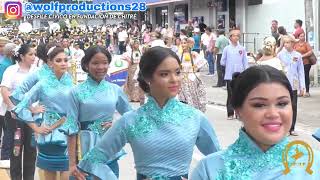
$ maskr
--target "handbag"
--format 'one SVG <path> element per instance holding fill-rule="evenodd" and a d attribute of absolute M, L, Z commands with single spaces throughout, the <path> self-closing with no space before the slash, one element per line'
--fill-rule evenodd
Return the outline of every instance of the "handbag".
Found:
<path fill-rule="evenodd" d="M 311 64 L 311 65 L 315 65 L 317 62 L 317 58 L 314 53 L 313 51 L 312 54 L 308 57 L 310 58 L 308 58 Z"/>

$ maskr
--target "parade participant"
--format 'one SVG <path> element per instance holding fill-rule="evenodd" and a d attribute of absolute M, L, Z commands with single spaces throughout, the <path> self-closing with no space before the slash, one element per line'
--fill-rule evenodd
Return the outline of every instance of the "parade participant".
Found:
<path fill-rule="evenodd" d="M 276 57 L 276 40 L 274 39 L 275 38 L 271 36 L 266 38 L 265 38 L 263 42 L 263 50 L 262 48 L 263 56 L 255 62 L 259 65 L 268 65 L 273 67 L 281 71 L 284 71 L 284 68 L 280 59 Z"/>
<path fill-rule="evenodd" d="M 208 156 L 199 162 L 192 175 L 192 180 L 215 180 L 238 179 L 253 179 L 251 180 L 266 179 L 300 180 L 302 179 L 315 180 L 320 179 L 320 174 L 318 169 L 320 168 L 320 157 L 318 151 L 311 157 L 302 149 L 290 148 L 288 154 L 284 153 L 289 141 L 286 135 L 290 128 L 293 114 L 292 107 L 293 95 L 290 83 L 284 74 L 273 67 L 263 65 L 261 66 L 254 66 L 249 68 L 243 72 L 232 81 L 232 89 L 233 95 L 232 100 L 232 104 L 244 126 L 239 131 L 239 136 L 235 142 L 225 150 Z M 310 162 L 308 158 L 314 158 L 312 169 L 314 173 L 308 174 L 304 168 L 299 166 L 290 166 L 290 174 L 283 173 L 285 168 L 284 163 L 286 158 L 290 158 L 296 156 L 300 149 L 302 155 L 299 159 L 299 162 Z"/>
<path fill-rule="evenodd" d="M 305 35 L 305 33 L 301 33 L 299 36 L 299 41 L 294 45 L 294 49 L 302 55 L 304 67 L 305 79 L 306 92 L 304 97 L 310 97 L 309 89 L 310 87 L 310 75 L 309 77 L 310 70 L 312 65 L 309 59 L 312 54 L 313 53 L 312 48 L 308 42 L 306 42 Z"/>
<path fill-rule="evenodd" d="M 182 79 L 181 86 L 181 90 L 179 93 L 179 100 L 183 101 L 191 106 L 204 112 L 206 111 L 206 94 L 203 83 L 202 82 L 198 77 L 196 73 L 198 69 L 199 65 L 199 59 L 200 57 L 198 53 L 191 50 L 193 46 L 193 42 L 194 42 L 192 38 L 187 39 L 187 38 L 183 39 L 182 39 L 181 43 L 183 50 L 182 54 L 178 55 L 180 56 L 181 66 Z"/>
<path fill-rule="evenodd" d="M 247 52 L 246 51 L 244 47 L 239 44 L 239 41 L 241 34 L 240 30 L 234 29 L 229 32 L 231 33 L 230 34 L 229 38 L 230 40 L 230 44 L 224 48 L 222 55 L 220 64 L 225 67 L 225 73 L 224 80 L 226 81 L 228 94 L 226 106 L 227 108 L 227 112 L 228 120 L 230 120 L 234 119 L 234 110 L 231 104 L 231 92 L 230 81 L 231 83 L 233 73 L 237 72 L 241 72 L 245 70 L 248 66 Z"/>
<path fill-rule="evenodd" d="M 81 156 L 77 155 L 79 159 L 91 149 L 100 141 L 102 136 L 112 124 L 114 114 L 116 110 L 122 115 L 132 109 L 125 94 L 120 87 L 115 84 L 110 83 L 104 80 L 107 73 L 108 67 L 111 60 L 111 54 L 103 47 L 95 46 L 89 48 L 81 62 L 81 66 L 84 71 L 88 73 L 88 77 L 86 81 L 76 86 L 71 92 L 71 110 L 68 114 L 68 118 L 71 118 L 75 122 L 79 123 L 81 131 L 79 132 L 78 137 L 74 135 L 69 137 L 69 152 L 70 162 L 69 164 L 71 175 L 77 176 L 79 172 L 76 167 L 77 163 L 76 156 L 76 149 L 82 149 Z M 118 176 L 119 172 L 118 163 L 118 159 L 125 153 L 119 149 L 110 161 L 105 164 L 110 166 L 114 173 Z M 76 148 L 76 141 L 80 142 Z"/>
<path fill-rule="evenodd" d="M 67 153 L 67 136 L 58 130 L 61 128 L 67 128 L 68 132 L 71 134 L 78 130 L 77 126 L 73 127 L 67 127 L 69 122 L 66 118 L 67 111 L 69 107 L 68 103 L 69 93 L 73 85 L 71 77 L 67 72 L 68 60 L 64 52 L 64 49 L 60 47 L 52 47 L 48 52 L 48 63 L 52 70 L 55 76 L 50 76 L 45 80 L 39 81 L 13 110 L 18 119 L 30 126 L 36 134 L 36 138 L 38 151 L 37 160 L 37 166 L 44 171 L 44 176 L 45 180 L 55 180 L 57 176 L 57 172 L 60 172 L 60 180 L 69 180 L 68 168 L 69 166 Z M 31 104 L 37 102 L 38 100 L 42 107 L 37 111 L 43 113 L 42 119 L 37 119 L 33 118 L 33 114 L 29 108 Z"/>
<path fill-rule="evenodd" d="M 131 47 L 131 51 L 125 54 L 124 58 L 128 61 L 129 65 L 128 75 L 126 83 L 124 87 L 124 90 L 128 96 L 129 100 L 132 102 L 143 102 L 144 100 L 144 94 L 142 90 L 139 87 L 137 79 L 135 77 L 136 71 L 139 71 L 138 67 L 142 53 L 140 49 L 140 45 L 138 40 L 134 40 L 132 43 Z"/>
<path fill-rule="evenodd" d="M 294 50 L 293 48 L 295 41 L 294 37 L 288 36 L 284 36 L 283 39 L 284 44 L 284 48 L 278 55 L 278 57 L 281 61 L 284 66 L 284 70 L 290 82 L 292 88 L 293 94 L 293 98 L 292 102 L 293 106 L 293 116 L 292 125 L 290 129 L 290 135 L 297 136 L 298 134 L 294 131 L 295 129 L 296 120 L 297 116 L 297 102 L 298 90 L 299 92 L 299 96 L 303 96 L 305 91 L 305 78 L 303 62 L 301 54 Z"/>
<path fill-rule="evenodd" d="M 27 75 L 31 74 L 35 70 L 31 68 L 31 67 L 35 60 L 35 51 L 30 45 L 24 44 L 20 48 L 16 53 L 14 57 L 18 63 L 9 67 L 5 70 L 1 84 L 1 90 L 2 96 L 4 101 L 7 106 L 7 111 L 5 115 L 6 129 L 5 135 L 3 143 L 2 151 L 6 149 L 7 151 L 1 153 L 6 156 L 10 156 L 10 174 L 12 180 L 21 180 L 23 176 L 23 180 L 33 180 L 34 178 L 35 165 L 36 149 L 31 145 L 32 133 L 32 129 L 26 125 L 20 122 L 16 121 L 15 116 L 10 112 L 14 107 L 13 103 L 9 97 L 12 92 L 23 82 Z M 14 145 L 14 138 L 16 138 L 17 144 Z M 23 162 L 23 168 L 22 165 L 22 160 Z M 15 148 L 15 152 L 13 151 Z"/>
<path fill-rule="evenodd" d="M 45 52 L 47 52 L 50 48 L 55 46 L 57 44 L 55 43 L 48 43 L 50 44 L 46 45 L 45 51 L 43 47 L 44 45 L 42 44 L 38 46 L 37 51 L 41 49 L 41 53 L 38 53 L 37 56 L 43 61 L 43 65 L 39 69 L 27 76 L 21 84 L 12 92 L 10 97 L 11 101 L 15 104 L 18 104 L 23 98 L 25 94 L 26 93 L 39 81 L 42 79 L 44 79 L 53 75 L 52 69 L 47 65 L 47 54 L 42 52 Z"/>
<path fill-rule="evenodd" d="M 145 92 L 149 94 L 148 102 L 136 110 L 128 112 L 109 129 L 100 142 L 83 159 L 79 164 L 80 169 L 87 173 L 92 174 L 101 179 L 115 180 L 116 178 L 111 172 L 110 168 L 105 165 L 126 143 L 130 144 L 134 154 L 135 164 L 137 171 L 137 180 L 149 179 L 162 179 L 173 180 L 187 178 L 190 164 L 192 159 L 193 148 L 196 145 L 202 153 L 206 155 L 220 150 L 217 138 L 215 133 L 204 114 L 188 105 L 182 103 L 175 98 L 179 90 L 181 82 L 180 77 L 180 61 L 177 55 L 169 49 L 161 47 L 154 47 L 143 54 L 140 62 L 139 85 Z M 84 180 L 84 173 L 77 175 L 78 179 Z"/>

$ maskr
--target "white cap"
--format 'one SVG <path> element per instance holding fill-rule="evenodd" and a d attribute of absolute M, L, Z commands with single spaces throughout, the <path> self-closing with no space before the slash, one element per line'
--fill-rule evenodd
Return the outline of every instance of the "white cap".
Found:
<path fill-rule="evenodd" d="M 201 31 L 200 30 L 199 28 L 195 28 L 194 31 L 195 32 L 197 33 Z"/>

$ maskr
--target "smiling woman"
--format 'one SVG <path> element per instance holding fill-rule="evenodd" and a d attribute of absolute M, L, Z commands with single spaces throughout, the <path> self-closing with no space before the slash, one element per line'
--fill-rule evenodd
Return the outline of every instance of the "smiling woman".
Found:
<path fill-rule="evenodd" d="M 137 171 L 137 180 L 149 179 L 163 179 L 172 180 L 188 178 L 189 164 L 190 166 L 194 146 L 197 145 L 201 152 L 206 155 L 220 150 L 216 135 L 204 114 L 190 106 L 180 102 L 175 97 L 180 89 L 180 63 L 179 59 L 175 53 L 169 49 L 160 47 L 154 47 L 149 50 L 141 57 L 139 79 L 140 87 L 149 94 L 148 102 L 140 107 L 139 109 L 128 112 L 111 127 L 102 138 L 102 139 L 89 153 L 85 155 L 79 165 L 80 169 L 101 179 L 116 180 L 117 178 L 113 174 L 110 165 L 106 165 L 115 155 L 119 151 L 124 147 L 126 143 L 130 144 L 134 154 L 135 163 Z M 80 179 L 84 178 L 83 174 L 79 173 L 75 175 Z"/>
<path fill-rule="evenodd" d="M 238 139 L 224 151 L 210 155 L 201 161 L 192 174 L 192 180 L 213 180 L 236 179 L 284 179 L 293 180 L 308 179 L 315 180 L 320 178 L 320 174 L 318 170 L 320 166 L 320 161 L 319 152 L 315 152 L 313 165 L 312 169 L 314 173 L 311 175 L 306 172 L 304 168 L 296 167 L 291 163 L 290 167 L 291 173 L 285 175 L 283 172 L 284 168 L 282 154 L 290 142 L 286 136 L 291 126 L 293 111 L 292 103 L 293 95 L 290 83 L 284 74 L 280 71 L 270 66 L 262 65 L 260 66 L 254 66 L 249 68 L 234 78 L 231 83 L 232 93 L 231 103 L 243 125 L 240 131 Z M 299 160 L 299 162 L 308 162 L 309 156 L 306 152 Z M 293 149 L 289 150 L 288 157 L 292 157 L 297 150 Z"/>

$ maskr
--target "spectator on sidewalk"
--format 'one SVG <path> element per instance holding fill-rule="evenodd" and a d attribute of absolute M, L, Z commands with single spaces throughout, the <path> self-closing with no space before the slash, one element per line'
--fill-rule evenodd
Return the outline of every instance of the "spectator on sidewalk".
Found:
<path fill-rule="evenodd" d="M 302 55 L 304 67 L 305 81 L 306 92 L 304 96 L 305 97 L 310 97 L 309 89 L 310 85 L 310 79 L 309 75 L 311 67 L 312 66 L 310 62 L 309 58 L 313 52 L 311 47 L 309 43 L 305 41 L 305 33 L 301 33 L 299 36 L 299 41 L 294 45 L 294 49 Z"/>
<path fill-rule="evenodd" d="M 239 44 L 239 41 L 241 34 L 240 30 L 234 29 L 230 31 L 230 37 L 229 35 L 230 43 L 232 44 L 230 44 L 224 48 L 222 55 L 221 61 L 221 65 L 225 67 L 225 73 L 224 80 L 226 81 L 228 94 L 226 106 L 227 106 L 227 112 L 228 120 L 230 120 L 234 119 L 234 110 L 231 103 L 231 86 L 232 75 L 236 72 L 241 72 L 248 68 L 248 64 L 247 53 L 244 47 Z"/>
<path fill-rule="evenodd" d="M 299 35 L 302 33 L 304 33 L 304 30 L 302 28 L 303 21 L 299 19 L 298 18 L 295 22 L 294 26 L 295 30 L 293 34 L 293 37 L 294 35 L 295 39 L 299 39 Z"/>
<path fill-rule="evenodd" d="M 216 35 L 213 33 L 212 32 L 211 28 L 207 27 L 205 33 L 201 35 L 201 45 L 202 49 L 204 52 L 205 58 L 208 62 L 209 68 L 209 73 L 206 75 L 213 75 L 214 73 L 214 61 L 213 50 L 216 39 Z M 209 44 L 212 43 L 211 45 Z"/>
<path fill-rule="evenodd" d="M 271 29 L 271 35 L 277 40 L 279 37 L 280 36 L 278 32 L 278 21 L 276 20 L 272 20 Z"/>
<path fill-rule="evenodd" d="M 192 37 L 192 33 L 194 29 L 193 24 L 192 25 L 193 21 L 191 19 L 190 21 L 189 19 L 188 24 L 185 28 L 185 29 L 187 33 L 186 35 L 189 37 Z"/>
<path fill-rule="evenodd" d="M 297 136 L 298 134 L 294 131 L 295 129 L 296 120 L 297 116 L 297 101 L 298 91 L 300 92 L 300 96 L 304 96 L 305 86 L 305 78 L 303 62 L 301 54 L 296 51 L 293 49 L 295 41 L 294 37 L 288 36 L 284 36 L 283 38 L 284 44 L 284 48 L 278 55 L 278 57 L 282 62 L 283 63 L 286 75 L 290 82 L 292 88 L 293 94 L 293 99 L 292 103 L 293 111 L 293 116 L 292 125 L 289 131 L 290 135 Z"/>
<path fill-rule="evenodd" d="M 11 65 L 12 65 L 14 61 L 11 61 L 11 56 L 13 56 L 14 50 L 16 46 L 16 45 L 12 43 L 7 43 L 10 41 L 6 38 L 0 37 L 0 83 L 2 80 L 3 74 L 6 69 Z M 0 104 L 1 108 L 0 120 L 0 146 L 1 148 L 1 144 L 2 132 L 5 132 L 5 122 L 4 118 L 6 111 L 6 106 L 1 97 L 1 102 Z M 2 160 L 9 159 L 9 156 L 5 157 L 0 156 Z M 3 149 L 2 150 L 3 152 Z"/>
<path fill-rule="evenodd" d="M 195 28 L 194 30 L 194 34 L 193 36 L 194 42 L 195 42 L 192 50 L 198 52 L 196 53 L 200 53 L 200 42 L 201 44 L 200 30 L 199 28 Z"/>
<path fill-rule="evenodd" d="M 227 37 L 225 37 L 225 30 L 223 29 L 219 29 L 218 32 L 219 35 L 216 41 L 215 46 L 215 54 L 217 55 L 217 59 L 216 64 L 217 62 L 217 67 L 218 81 L 216 87 L 220 87 L 225 86 L 224 76 L 225 72 L 225 70 L 224 66 L 221 66 L 221 61 L 222 53 L 225 47 L 229 45 L 229 41 Z"/>
<path fill-rule="evenodd" d="M 275 51 L 276 49 L 276 39 L 275 41 L 274 37 L 271 36 L 266 38 L 265 38 L 263 42 L 263 48 L 262 53 L 263 51 L 263 56 L 259 59 L 258 59 L 256 63 L 259 65 L 268 65 L 277 69 L 281 71 L 285 70 L 282 64 L 280 59 L 276 57 Z"/>

